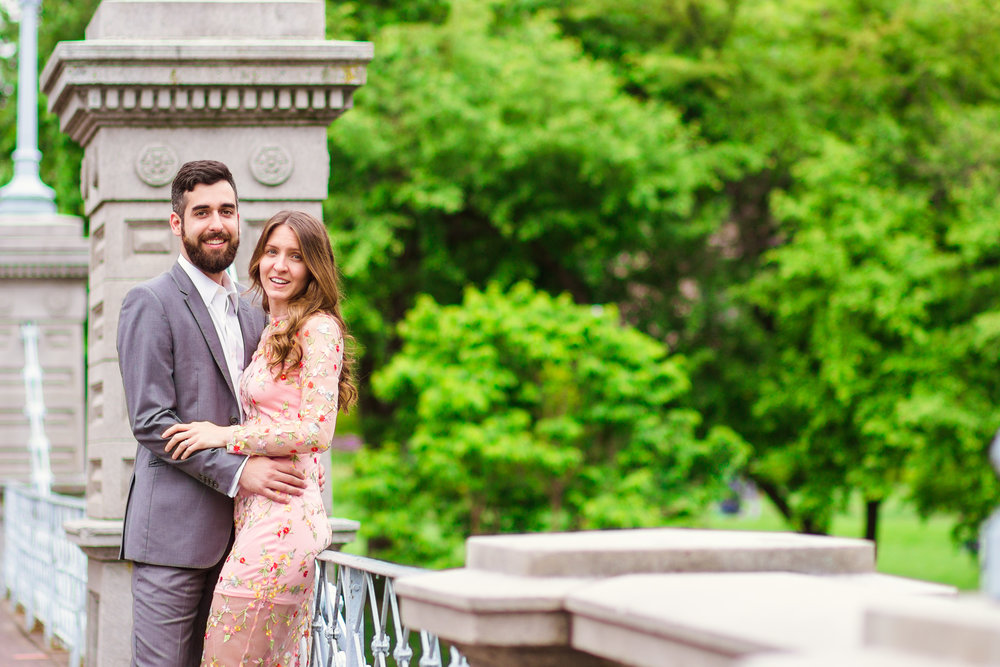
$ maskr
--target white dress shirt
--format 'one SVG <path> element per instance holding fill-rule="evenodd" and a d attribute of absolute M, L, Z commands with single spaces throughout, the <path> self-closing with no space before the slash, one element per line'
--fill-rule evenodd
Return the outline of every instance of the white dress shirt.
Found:
<path fill-rule="evenodd" d="M 236 395 L 241 417 L 243 413 L 240 399 L 239 382 L 244 366 L 245 349 L 238 314 L 239 301 L 237 288 L 226 272 L 222 273 L 223 284 L 221 285 L 210 278 L 182 255 L 178 256 L 178 263 L 190 278 L 209 312 L 216 332 L 222 345 L 227 367 Z M 247 461 L 244 461 L 227 495 L 234 497 L 238 489 L 240 476 Z"/>

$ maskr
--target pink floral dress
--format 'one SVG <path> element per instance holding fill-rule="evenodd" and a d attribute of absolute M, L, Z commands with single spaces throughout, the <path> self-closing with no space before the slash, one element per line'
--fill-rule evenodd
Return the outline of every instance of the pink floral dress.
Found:
<path fill-rule="evenodd" d="M 231 667 L 242 666 L 292 667 L 308 659 L 299 655 L 300 641 L 309 637 L 309 608 L 316 555 L 330 543 L 331 532 L 318 486 L 319 453 L 329 448 L 335 427 L 338 404 L 338 387 L 343 354 L 343 338 L 336 321 L 327 314 L 312 315 L 296 336 L 303 352 L 298 368 L 272 374 L 262 349 L 267 338 L 286 324 L 283 320 L 272 321 L 264 331 L 261 342 L 241 378 L 240 391 L 247 418 L 227 445 L 228 451 L 253 456 L 289 457 L 306 476 L 307 487 L 303 496 L 293 496 L 286 505 L 240 490 L 235 500 L 235 543 L 220 573 L 207 626 L 202 665 Z"/>

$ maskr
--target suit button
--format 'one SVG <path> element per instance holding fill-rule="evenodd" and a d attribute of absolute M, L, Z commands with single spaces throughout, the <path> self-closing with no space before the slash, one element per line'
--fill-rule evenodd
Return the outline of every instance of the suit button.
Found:
<path fill-rule="evenodd" d="M 239 419 L 236 417 L 230 417 L 229 422 L 230 425 L 236 425 L 239 423 Z"/>

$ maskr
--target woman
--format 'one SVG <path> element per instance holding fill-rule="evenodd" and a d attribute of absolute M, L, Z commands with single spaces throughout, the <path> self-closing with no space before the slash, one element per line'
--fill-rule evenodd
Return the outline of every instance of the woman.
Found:
<path fill-rule="evenodd" d="M 174 425 L 163 434 L 173 458 L 184 458 L 201 449 L 224 446 L 234 454 L 288 457 L 306 473 L 308 485 L 304 494 L 283 505 L 240 490 L 235 503 L 236 538 L 215 590 L 202 659 L 202 665 L 300 665 L 299 642 L 309 634 L 309 607 L 315 556 L 329 544 L 331 533 L 318 487 L 318 453 L 328 449 L 333 435 L 338 407 L 346 411 L 357 398 L 344 348 L 345 327 L 340 312 L 335 263 L 326 230 L 320 222 L 304 212 L 281 211 L 268 221 L 252 256 L 249 271 L 254 290 L 260 293 L 270 320 L 252 360 L 240 379 L 240 396 L 246 418 L 240 426 L 219 426 L 206 422 Z"/>

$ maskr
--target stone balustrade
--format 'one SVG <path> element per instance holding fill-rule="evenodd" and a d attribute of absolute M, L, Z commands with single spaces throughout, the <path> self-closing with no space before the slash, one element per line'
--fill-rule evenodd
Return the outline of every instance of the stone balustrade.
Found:
<path fill-rule="evenodd" d="M 957 664 L 1000 664 L 1000 610 L 983 601 L 978 606 L 958 597 L 954 588 L 875 573 L 874 546 L 868 541 L 792 534 L 668 529 L 478 537 L 468 540 L 466 568 L 405 577 L 395 582 L 403 620 L 408 627 L 425 629 L 457 647 L 474 667 L 509 665 L 611 665 L 713 667 L 838 665 Z M 960 651 L 936 650 L 939 644 L 965 645 L 958 629 L 944 633 L 943 618 L 950 618 L 970 637 L 979 633 L 978 644 L 996 646 L 991 662 L 952 663 L 969 657 Z M 910 650 L 908 635 L 923 635 L 921 651 Z M 835 655 L 857 657 L 838 662 L 828 662 Z M 924 614 L 904 616 L 900 610 L 916 610 Z"/>

